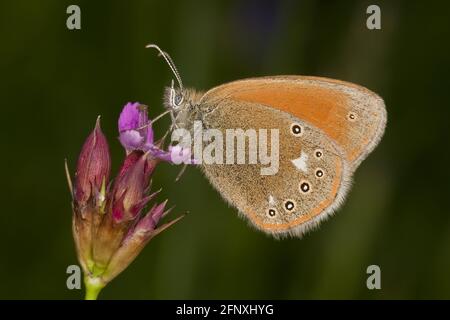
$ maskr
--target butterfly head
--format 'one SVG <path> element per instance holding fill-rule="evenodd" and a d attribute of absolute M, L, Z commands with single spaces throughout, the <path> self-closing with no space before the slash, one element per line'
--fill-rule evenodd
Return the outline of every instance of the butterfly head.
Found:
<path fill-rule="evenodd" d="M 172 128 L 184 127 L 188 127 L 191 119 L 195 115 L 196 106 L 198 106 L 199 96 L 194 90 L 185 89 L 178 71 L 174 63 L 169 54 L 162 50 L 156 44 L 150 44 L 145 47 L 148 48 L 154 48 L 159 52 L 159 56 L 162 56 L 171 70 L 176 80 L 176 85 L 173 79 L 170 87 L 166 88 L 164 99 L 164 104 L 166 108 L 171 115 L 172 121 Z"/>
<path fill-rule="evenodd" d="M 172 81 L 172 86 L 165 89 L 164 104 L 169 111 L 172 117 L 173 128 L 183 128 L 190 129 L 195 120 L 201 120 L 202 116 L 201 115 L 200 100 L 203 94 L 193 89 L 175 88 Z"/>

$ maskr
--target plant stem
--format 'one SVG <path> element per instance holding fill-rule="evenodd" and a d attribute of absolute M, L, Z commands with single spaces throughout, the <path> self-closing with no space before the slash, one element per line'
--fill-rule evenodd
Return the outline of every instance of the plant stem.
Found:
<path fill-rule="evenodd" d="M 104 288 L 105 284 L 103 282 L 100 278 L 96 277 L 85 276 L 85 279 L 84 279 L 86 291 L 85 296 L 85 300 L 96 300 L 100 291 Z"/>

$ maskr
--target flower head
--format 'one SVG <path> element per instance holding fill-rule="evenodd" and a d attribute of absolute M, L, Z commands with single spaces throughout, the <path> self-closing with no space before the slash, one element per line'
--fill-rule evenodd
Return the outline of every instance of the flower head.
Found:
<path fill-rule="evenodd" d="M 145 209 L 159 192 L 150 192 L 151 178 L 156 166 L 160 160 L 165 160 L 169 153 L 159 149 L 153 144 L 153 132 L 147 114 L 147 108 L 137 103 L 127 103 L 119 118 L 119 128 L 120 140 L 126 149 L 127 153 L 115 181 L 110 186 L 109 177 L 111 164 L 107 140 L 100 128 L 100 120 L 98 120 L 94 129 L 85 142 L 80 154 L 75 177 L 74 188 L 68 174 L 73 200 L 73 233 L 79 260 L 85 274 L 86 287 L 100 288 L 110 281 L 129 265 L 152 238 L 179 220 L 183 216 L 160 226 L 159 222 L 170 210 L 165 209 L 167 201 L 153 204 L 150 209 Z"/>

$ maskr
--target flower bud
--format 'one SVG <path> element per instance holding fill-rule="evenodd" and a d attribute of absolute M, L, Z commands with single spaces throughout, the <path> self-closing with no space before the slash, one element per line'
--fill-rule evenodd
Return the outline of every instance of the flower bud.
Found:
<path fill-rule="evenodd" d="M 75 178 L 75 183 L 74 198 L 77 204 L 82 205 L 88 202 L 93 196 L 97 196 L 102 190 L 104 194 L 105 187 L 108 183 L 111 163 L 108 144 L 106 138 L 100 128 L 100 118 L 98 118 L 96 125 L 93 131 L 86 140 L 83 146 L 78 160 Z"/>
<path fill-rule="evenodd" d="M 127 156 L 121 169 L 115 185 L 113 193 L 112 214 L 115 222 L 119 222 L 133 220 L 145 205 L 147 203 L 142 201 L 146 199 L 145 194 L 149 185 L 150 177 L 155 167 L 156 162 L 148 159 L 148 155 L 143 153 L 142 151 L 133 151 Z"/>
<path fill-rule="evenodd" d="M 131 229 L 123 241 L 122 245 L 118 249 L 111 259 L 107 269 L 103 275 L 103 280 L 108 283 L 127 267 L 137 256 L 151 239 L 177 222 L 184 217 L 184 215 L 177 218 L 158 227 L 157 225 L 160 219 L 168 214 L 171 209 L 164 211 L 167 201 L 167 200 L 158 205 L 154 205 L 150 211 L 139 221 L 135 227 Z"/>

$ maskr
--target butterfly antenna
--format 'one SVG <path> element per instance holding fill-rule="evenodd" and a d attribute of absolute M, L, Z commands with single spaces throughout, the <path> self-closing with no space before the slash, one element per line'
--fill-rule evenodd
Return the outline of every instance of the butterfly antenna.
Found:
<path fill-rule="evenodd" d="M 170 68 L 172 72 L 175 76 L 179 85 L 180 89 L 183 90 L 183 84 L 181 78 L 177 69 L 173 61 L 169 55 L 164 51 L 159 48 L 160 47 L 154 44 L 149 44 L 145 47 L 148 48 L 152 48 L 156 49 L 159 53 L 159 55 L 163 57 Z"/>

